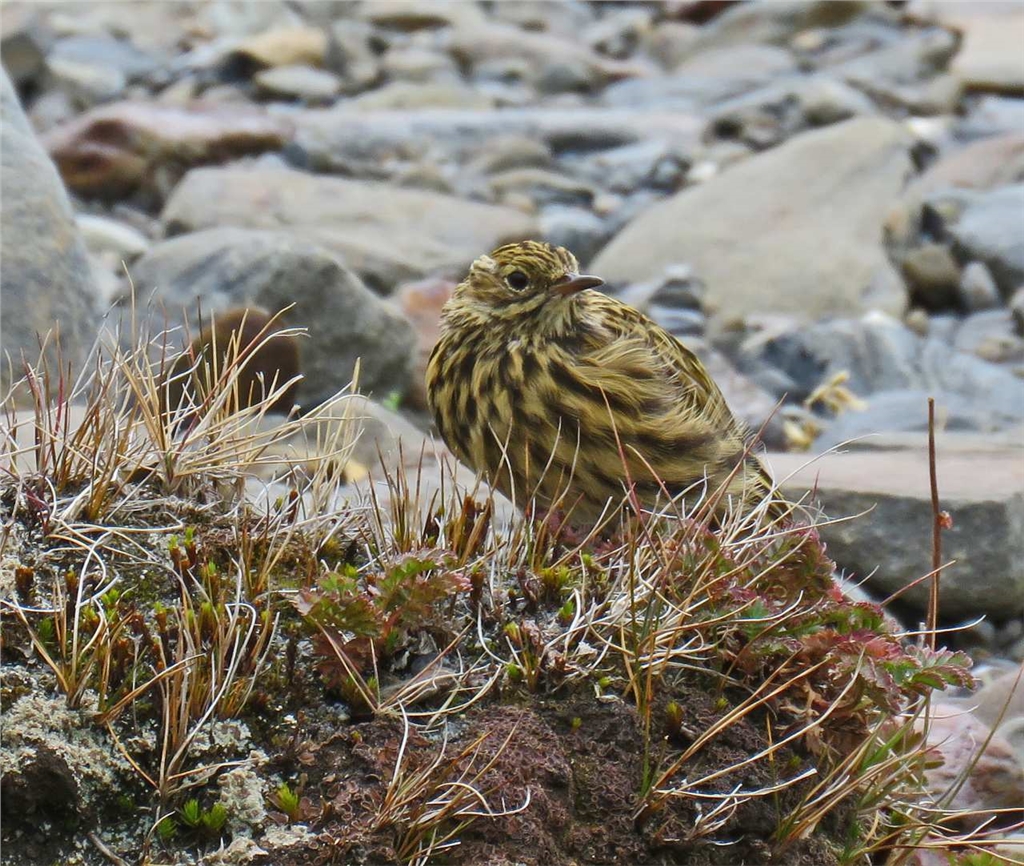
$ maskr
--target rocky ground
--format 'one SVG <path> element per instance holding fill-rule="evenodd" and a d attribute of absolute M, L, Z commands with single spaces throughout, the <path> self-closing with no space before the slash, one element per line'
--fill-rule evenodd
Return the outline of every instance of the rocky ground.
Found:
<path fill-rule="evenodd" d="M 820 530 L 842 573 L 878 601 L 903 590 L 892 610 L 913 628 L 928 598 L 923 585 L 905 589 L 931 568 L 931 508 L 925 436 L 928 395 L 937 400 L 940 497 L 953 522 L 945 532 L 942 614 L 952 642 L 970 649 L 991 685 L 976 722 L 1000 727 L 1010 779 L 1024 760 L 1019 688 L 1006 718 L 992 710 L 1024 657 L 1024 14 L 1016 3 L 609 3 L 215 2 L 210 3 L 5 3 L 2 8 L 3 352 L 15 359 L 38 352 L 37 335 L 59 322 L 64 359 L 80 364 L 110 308 L 124 310 L 132 290 L 153 323 L 177 325 L 188 315 L 248 304 L 286 311 L 285 324 L 306 329 L 300 403 L 313 407 L 348 384 L 358 357 L 362 391 L 406 416 L 375 407 L 381 443 L 403 430 L 410 454 L 424 441 L 422 373 L 442 303 L 473 257 L 504 241 L 534 236 L 567 246 L 615 292 L 653 317 L 703 356 L 737 413 L 764 434 L 770 462 L 790 496 L 811 495 L 831 518 L 873 512 Z"/>

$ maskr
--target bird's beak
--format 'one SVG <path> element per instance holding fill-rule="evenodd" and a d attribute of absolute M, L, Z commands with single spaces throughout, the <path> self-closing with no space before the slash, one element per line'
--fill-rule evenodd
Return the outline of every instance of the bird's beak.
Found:
<path fill-rule="evenodd" d="M 586 289 L 599 287 L 604 284 L 604 280 L 599 277 L 591 275 L 568 273 L 552 285 L 552 291 L 562 297 L 566 297 Z"/>

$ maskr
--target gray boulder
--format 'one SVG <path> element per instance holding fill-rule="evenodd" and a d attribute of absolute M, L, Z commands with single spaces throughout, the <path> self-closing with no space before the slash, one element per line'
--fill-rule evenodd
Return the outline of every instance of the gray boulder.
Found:
<path fill-rule="evenodd" d="M 1024 183 L 1016 183 L 981 194 L 966 207 L 959 219 L 947 229 L 954 241 L 954 248 L 964 259 L 982 261 L 987 265 L 999 288 L 1008 297 L 1024 280 Z"/>
<path fill-rule="evenodd" d="M 668 263 L 689 263 L 708 286 L 708 303 L 726 316 L 758 311 L 795 312 L 818 316 L 877 308 L 898 313 L 905 303 L 902 283 L 885 256 L 881 242 L 883 222 L 910 169 L 909 142 L 903 128 L 887 119 L 860 117 L 796 137 L 777 148 L 748 159 L 700 185 L 685 190 L 641 213 L 604 248 L 591 267 L 606 280 L 620 285 L 657 276 Z"/>
<path fill-rule="evenodd" d="M 361 360 L 360 391 L 383 398 L 410 385 L 415 340 L 411 325 L 395 307 L 375 295 L 330 250 L 282 232 L 222 228 L 192 233 L 157 244 L 136 262 L 131 272 L 136 285 L 150 294 L 154 323 L 159 331 L 166 315 L 169 326 L 181 323 L 187 313 L 192 334 L 198 333 L 197 301 L 201 301 L 203 316 L 250 304 L 273 313 L 295 304 L 281 319 L 283 327 L 305 327 L 310 335 L 301 345 L 301 367 L 305 378 L 300 387 L 300 402 L 307 405 L 323 402 L 350 382 L 357 358 Z"/>
<path fill-rule="evenodd" d="M 931 537 L 932 517 L 927 450 L 921 435 L 916 446 L 902 442 L 841 454 L 828 454 L 811 463 L 803 454 L 772 454 L 769 461 L 786 494 L 794 499 L 812 490 L 829 518 L 862 516 L 820 527 L 829 554 L 840 567 L 862 578 L 870 575 L 869 583 L 884 596 L 904 588 L 931 570 Z M 940 584 L 941 615 L 947 619 L 986 614 L 998 622 L 1019 615 L 1024 607 L 1024 433 L 1017 431 L 1015 444 L 1001 445 L 974 435 L 945 433 L 938 440 L 938 484 L 941 507 L 952 514 L 953 527 L 943 532 L 943 562 L 957 561 L 942 573 Z M 901 599 L 920 609 L 926 607 L 930 583 L 925 580 L 906 592 Z"/>
<path fill-rule="evenodd" d="M 76 227 L 69 199 L 54 165 L 33 134 L 7 74 L 0 69 L 0 151 L 2 162 L 3 205 L 0 238 L 2 313 L 0 320 L 0 350 L 4 356 L 0 365 L 0 384 L 6 389 L 11 371 L 6 358 L 12 361 L 16 378 L 20 375 L 22 355 L 31 362 L 39 357 L 39 336 L 59 325 L 59 343 L 64 363 L 78 370 L 94 337 L 96 324 L 95 288 L 86 249 Z"/>
<path fill-rule="evenodd" d="M 345 263 L 376 290 L 387 293 L 400 282 L 442 272 L 460 273 L 477 257 L 503 242 L 522 239 L 536 234 L 535 220 L 519 211 L 457 198 L 431 191 L 402 189 L 385 184 L 319 176 L 284 168 L 229 167 L 194 169 L 180 183 L 163 209 L 162 218 L 169 235 L 221 226 L 289 230 L 342 256 Z"/>

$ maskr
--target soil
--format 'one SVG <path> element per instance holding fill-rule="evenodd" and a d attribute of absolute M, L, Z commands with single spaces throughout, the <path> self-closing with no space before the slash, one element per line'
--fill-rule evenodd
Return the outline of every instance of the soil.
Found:
<path fill-rule="evenodd" d="M 408 773 L 430 766 L 440 755 L 455 756 L 486 734 L 474 761 L 476 768 L 494 762 L 476 784 L 492 810 L 514 810 L 530 798 L 527 808 L 504 817 L 476 820 L 459 835 L 459 843 L 438 862 L 495 866 L 577 866 L 581 864 L 698 864 L 702 866 L 784 863 L 788 866 L 827 866 L 837 862 L 825 837 L 804 841 L 773 860 L 768 843 L 779 822 L 781 808 L 794 805 L 788 796 L 780 802 L 765 798 L 745 802 L 710 839 L 691 838 L 695 817 L 691 800 L 673 802 L 644 822 L 634 817 L 644 777 L 642 721 L 635 708 L 618 699 L 601 699 L 582 691 L 575 694 L 501 700 L 468 713 L 446 743 L 414 733 L 407 734 Z M 277 769 L 285 774 L 301 770 L 306 774 L 305 797 L 323 804 L 321 814 L 310 825 L 316 836 L 270 852 L 264 862 L 288 865 L 394 863 L 403 840 L 400 828 L 373 827 L 390 783 L 405 732 L 398 719 L 374 719 L 317 742 L 306 742 L 298 756 L 278 758 Z M 734 765 L 767 744 L 753 723 L 742 721 L 699 753 L 688 772 L 695 777 Z M 707 689 L 680 686 L 675 699 L 687 708 L 686 725 L 701 729 L 718 717 Z M 753 788 L 772 782 L 753 766 L 726 775 L 709 789 Z M 655 733 L 655 765 L 672 759 L 680 750 Z M 469 759 L 453 762 L 453 779 Z"/>

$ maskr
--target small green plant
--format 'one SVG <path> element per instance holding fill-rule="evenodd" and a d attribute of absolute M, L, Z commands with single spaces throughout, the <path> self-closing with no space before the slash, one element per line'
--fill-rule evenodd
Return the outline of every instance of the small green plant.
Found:
<path fill-rule="evenodd" d="M 290 822 L 295 823 L 303 820 L 303 804 L 300 790 L 293 790 L 286 782 L 282 782 L 274 793 L 269 798 L 271 803 L 285 815 Z"/>
<path fill-rule="evenodd" d="M 512 682 L 517 683 L 522 682 L 530 692 L 539 691 L 542 676 L 548 666 L 549 654 L 537 625 L 529 620 L 521 623 L 510 622 L 505 625 L 503 630 L 506 641 L 514 659 L 506 664 L 506 669 Z"/>
<path fill-rule="evenodd" d="M 301 591 L 294 602 L 301 615 L 319 631 L 316 644 L 320 658 L 318 666 L 330 686 L 350 691 L 354 688 L 364 691 L 354 680 L 354 674 L 367 671 L 373 662 L 390 657 L 405 645 L 411 632 L 423 626 L 444 607 L 450 608 L 458 595 L 468 593 L 472 585 L 454 565 L 453 556 L 445 551 L 425 550 L 418 554 L 404 554 L 383 569 L 362 575 L 354 566 L 348 565 L 323 577 L 315 588 Z"/>
<path fill-rule="evenodd" d="M 155 830 L 157 836 L 161 843 L 167 845 L 173 841 L 177 836 L 178 832 L 178 825 L 173 815 L 167 815 L 160 820 L 156 825 Z"/>
<path fill-rule="evenodd" d="M 178 819 L 183 826 L 194 833 L 207 838 L 215 838 L 220 835 L 226 823 L 228 815 L 225 806 L 219 802 L 206 809 L 202 808 L 198 800 L 193 798 L 186 801 L 178 811 Z"/>

